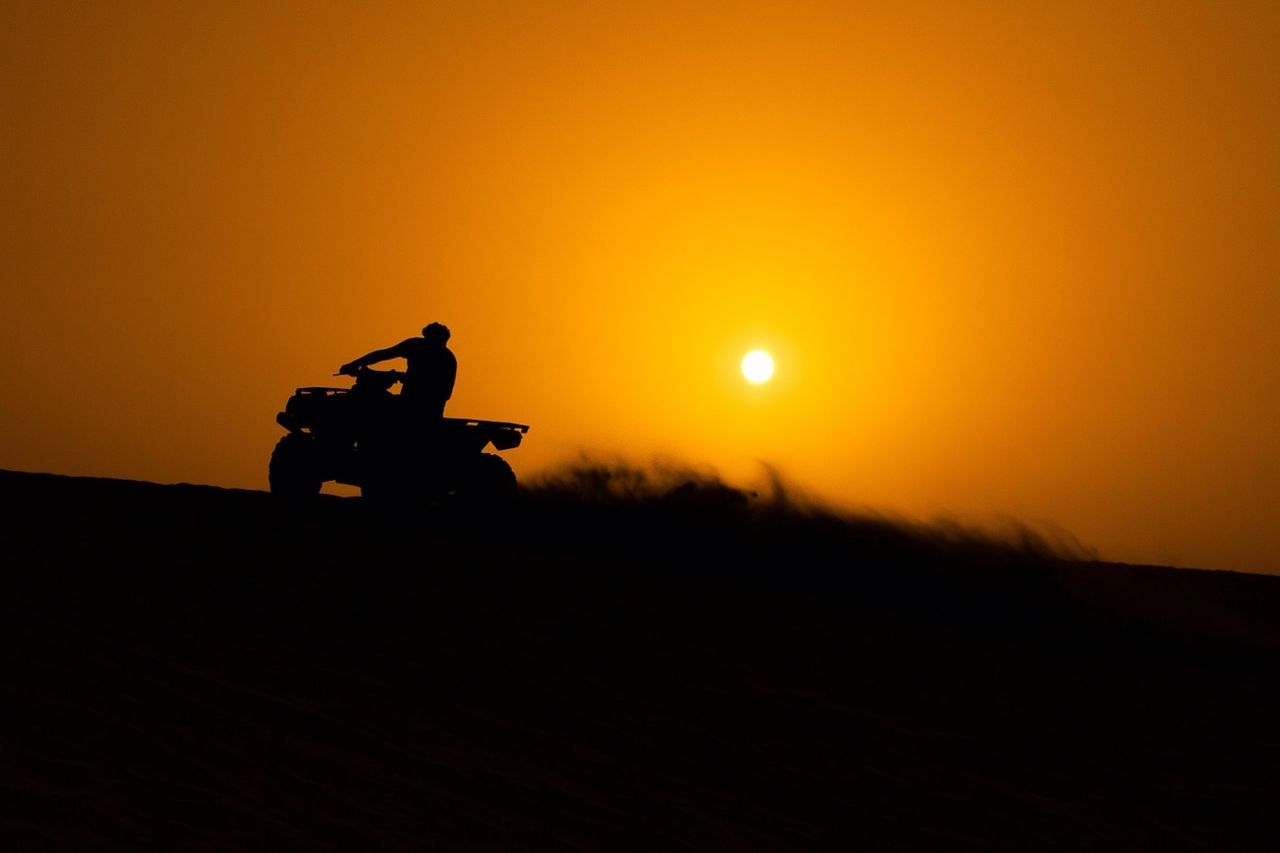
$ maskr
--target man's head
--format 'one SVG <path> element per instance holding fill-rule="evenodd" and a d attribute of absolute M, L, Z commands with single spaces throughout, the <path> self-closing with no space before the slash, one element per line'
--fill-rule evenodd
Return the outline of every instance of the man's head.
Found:
<path fill-rule="evenodd" d="M 422 336 L 428 341 L 442 346 L 446 344 L 450 337 L 450 332 L 448 328 L 442 324 L 433 322 L 423 328 L 422 332 Z"/>

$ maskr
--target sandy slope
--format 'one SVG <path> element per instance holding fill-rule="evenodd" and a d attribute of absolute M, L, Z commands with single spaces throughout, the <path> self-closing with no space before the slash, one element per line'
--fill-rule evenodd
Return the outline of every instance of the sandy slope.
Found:
<path fill-rule="evenodd" d="M 573 495 L 537 496 L 505 511 L 376 514 L 354 499 L 288 506 L 263 493 L 0 473 L 4 549 L 3 703 L 17 715 L 0 729 L 0 836 L 19 847 L 75 845 L 452 849 L 1270 849 L 1279 824 L 1280 732 L 1277 721 L 1280 579 L 1244 575 L 1063 563 L 1030 553 L 883 525 L 693 499 L 601 503 Z"/>

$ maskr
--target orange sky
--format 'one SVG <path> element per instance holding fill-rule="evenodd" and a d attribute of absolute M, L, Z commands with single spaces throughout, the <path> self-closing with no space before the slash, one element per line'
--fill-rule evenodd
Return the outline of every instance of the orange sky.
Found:
<path fill-rule="evenodd" d="M 836 500 L 912 513 L 1053 520 L 1114 559 L 1280 571 L 1280 3 L 739 3 L 566 3 L 328 4 L 6 3 L 0 13 L 3 291 L 0 295 L 0 467 L 264 488 L 267 455 L 281 432 L 272 419 L 295 385 L 328 383 L 338 364 L 439 320 L 451 325 L 461 373 L 450 413 L 528 421 L 535 430 L 510 460 L 523 475 L 584 449 L 680 455 L 742 477 L 761 458 Z M 741 353 L 761 345 L 779 362 L 774 382 L 748 387 L 736 370 Z"/>

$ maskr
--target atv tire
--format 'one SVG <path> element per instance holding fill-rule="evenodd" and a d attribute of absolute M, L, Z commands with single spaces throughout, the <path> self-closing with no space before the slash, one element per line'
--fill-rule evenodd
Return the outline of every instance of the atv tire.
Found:
<path fill-rule="evenodd" d="M 288 498 L 303 498 L 314 497 L 320 493 L 323 481 L 317 465 L 318 460 L 313 437 L 300 433 L 292 433 L 281 438 L 275 447 L 270 458 L 268 475 L 270 490 L 273 494 Z"/>
<path fill-rule="evenodd" d="M 514 498 L 518 489 L 516 476 L 508 463 L 496 454 L 480 454 L 472 463 L 468 464 L 455 489 L 455 496 L 464 501 L 476 503 L 500 503 Z"/>

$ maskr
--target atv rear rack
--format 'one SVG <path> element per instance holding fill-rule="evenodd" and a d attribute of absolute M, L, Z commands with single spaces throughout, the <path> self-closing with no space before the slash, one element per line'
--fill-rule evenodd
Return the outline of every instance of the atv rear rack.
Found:
<path fill-rule="evenodd" d="M 442 420 L 448 423 L 466 426 L 483 426 L 497 428 L 512 429 L 526 435 L 530 428 L 528 425 L 510 422 L 504 422 L 484 420 L 460 418 L 443 418 Z"/>

